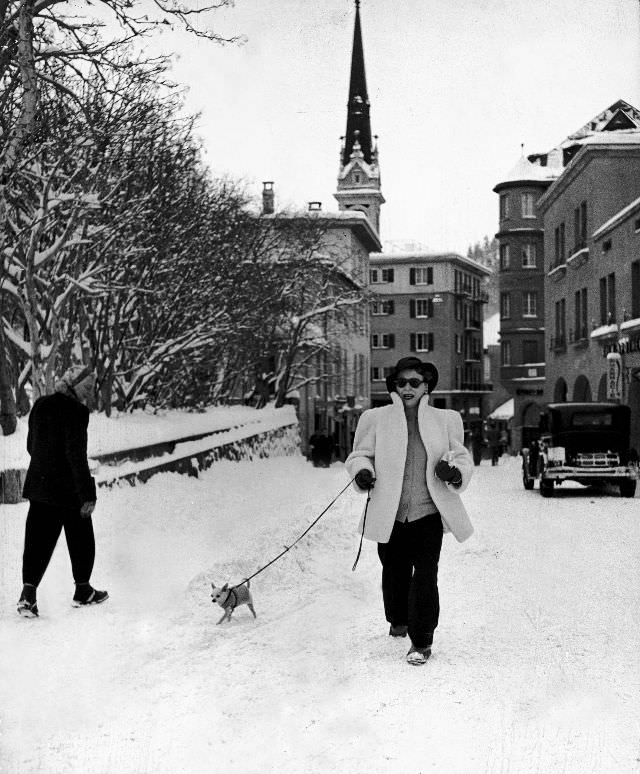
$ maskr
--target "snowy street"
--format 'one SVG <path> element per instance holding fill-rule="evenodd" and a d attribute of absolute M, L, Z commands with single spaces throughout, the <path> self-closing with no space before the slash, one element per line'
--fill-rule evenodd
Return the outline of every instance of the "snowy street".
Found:
<path fill-rule="evenodd" d="M 324 774 L 329 771 L 375 774 L 629 774 L 640 771 L 640 509 L 637 501 L 568 487 L 549 500 L 522 488 L 518 458 L 503 457 L 498 468 L 482 463 L 464 497 L 477 533 L 462 546 L 446 535 L 440 565 L 441 617 L 431 660 L 419 669 L 406 664 L 407 639 L 391 639 L 383 616 L 376 546 L 366 541 L 357 571 L 350 571 L 359 544 L 355 529 L 365 500 L 350 489 L 299 544 L 251 583 L 258 620 L 240 606 L 229 624 L 215 625 L 222 611 L 209 600 L 210 581 L 238 583 L 292 542 L 348 481 L 342 464 L 316 470 L 300 456 L 215 465 L 198 478 L 161 474 L 142 486 L 101 491 L 94 519 L 98 548 L 93 584 L 109 590 L 111 599 L 100 607 L 73 610 L 70 566 L 63 537 L 40 589 L 38 621 L 16 616 L 26 504 L 0 507 L 0 771 L 4 774 L 258 774 Z"/>

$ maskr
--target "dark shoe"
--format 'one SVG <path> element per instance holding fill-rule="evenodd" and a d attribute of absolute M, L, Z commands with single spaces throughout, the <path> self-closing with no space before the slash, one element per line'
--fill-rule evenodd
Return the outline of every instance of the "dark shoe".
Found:
<path fill-rule="evenodd" d="M 102 591 L 96 590 L 88 584 L 83 584 L 78 586 L 74 595 L 72 603 L 73 607 L 78 607 L 99 604 L 107 600 L 109 596 L 107 591 Z"/>
<path fill-rule="evenodd" d="M 389 631 L 389 635 L 393 637 L 406 637 L 408 632 L 408 625 L 395 625 L 391 624 Z"/>
<path fill-rule="evenodd" d="M 413 644 L 408 652 L 406 659 L 408 664 L 415 665 L 424 665 L 430 656 L 431 654 L 431 647 L 421 648 L 416 648 Z"/>
<path fill-rule="evenodd" d="M 21 596 L 17 604 L 17 611 L 20 616 L 27 618 L 34 618 L 40 616 L 35 598 L 31 601 L 22 596 Z"/>

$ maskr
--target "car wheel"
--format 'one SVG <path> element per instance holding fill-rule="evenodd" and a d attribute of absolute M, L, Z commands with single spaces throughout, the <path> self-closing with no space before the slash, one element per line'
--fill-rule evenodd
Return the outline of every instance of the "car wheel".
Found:
<path fill-rule="evenodd" d="M 635 496 L 636 488 L 636 480 L 625 480 L 620 483 L 619 487 L 620 489 L 620 493 L 622 497 L 632 498 Z"/>
<path fill-rule="evenodd" d="M 553 480 L 545 479 L 541 479 L 540 484 L 540 492 L 543 497 L 549 497 L 553 496 L 554 482 Z"/>

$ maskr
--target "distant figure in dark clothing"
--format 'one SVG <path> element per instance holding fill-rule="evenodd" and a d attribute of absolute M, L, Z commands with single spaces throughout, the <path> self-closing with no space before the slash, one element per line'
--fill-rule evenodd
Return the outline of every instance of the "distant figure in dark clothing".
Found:
<path fill-rule="evenodd" d="M 96 377 L 90 368 L 75 366 L 68 370 L 56 385 L 54 394 L 38 398 L 30 411 L 27 449 L 31 457 L 23 492 L 30 504 L 26 522 L 22 577 L 24 587 L 18 603 L 18 613 L 26 617 L 38 617 L 36 591 L 54 551 L 60 533 L 64 528 L 76 589 L 72 604 L 77 607 L 102 602 L 108 598 L 108 592 L 95 590 L 89 583 L 95 556 L 95 542 L 91 516 L 96 502 L 95 482 L 90 474 L 87 457 L 87 430 Z"/>
<path fill-rule="evenodd" d="M 485 444 L 481 425 L 477 425 L 471 429 L 471 449 L 474 465 L 479 466 L 481 462 L 483 448 Z"/>
<path fill-rule="evenodd" d="M 334 445 L 332 438 L 322 433 L 314 433 L 309 439 L 309 444 L 311 448 L 311 459 L 314 466 L 329 467 L 332 460 Z"/>
<path fill-rule="evenodd" d="M 501 453 L 500 433 L 498 428 L 494 423 L 490 423 L 487 432 L 487 439 L 491 456 L 492 467 L 498 465 L 499 460 Z"/>

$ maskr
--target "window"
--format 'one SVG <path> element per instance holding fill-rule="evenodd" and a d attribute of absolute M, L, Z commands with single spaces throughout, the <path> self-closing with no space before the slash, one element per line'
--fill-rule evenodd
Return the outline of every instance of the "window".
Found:
<path fill-rule="evenodd" d="M 532 243 L 527 243 L 522 246 L 522 268 L 536 268 L 536 245 Z"/>
<path fill-rule="evenodd" d="M 505 270 L 509 268 L 510 263 L 509 244 L 501 244 L 500 247 L 500 269 Z"/>
<path fill-rule="evenodd" d="M 394 279 L 394 269 L 388 268 L 386 269 L 370 269 L 370 280 L 371 284 L 389 283 L 393 283 Z"/>
<path fill-rule="evenodd" d="M 459 334 L 455 334 L 454 340 L 455 346 L 455 350 L 456 354 L 462 354 L 463 349 L 462 348 L 462 338 Z"/>
<path fill-rule="evenodd" d="M 555 302 L 555 336 L 552 342 L 552 348 L 564 347 L 566 342 L 566 304 L 565 299 Z"/>
<path fill-rule="evenodd" d="M 499 204 L 500 213 L 499 215 L 501 221 L 509 217 L 509 199 L 508 194 L 501 194 L 499 200 Z"/>
<path fill-rule="evenodd" d="M 563 221 L 555 230 L 555 266 L 565 263 L 566 253 L 566 233 L 565 224 Z"/>
<path fill-rule="evenodd" d="M 574 211 L 574 237 L 575 241 L 574 246 L 574 252 L 586 247 L 587 237 L 587 202 L 583 201 Z"/>
<path fill-rule="evenodd" d="M 433 267 L 410 268 L 410 285 L 429 285 L 433 284 Z"/>
<path fill-rule="evenodd" d="M 500 294 L 500 316 L 502 319 L 511 318 L 511 296 L 509 292 L 504 292 Z"/>
<path fill-rule="evenodd" d="M 461 321 L 463 317 L 463 305 L 461 299 L 455 299 L 455 317 L 456 321 Z"/>
<path fill-rule="evenodd" d="M 382 300 L 376 301 L 372 303 L 372 316 L 386 316 L 394 314 L 394 302 L 393 298 L 388 300 Z"/>
<path fill-rule="evenodd" d="M 384 381 L 389 373 L 391 369 L 386 367 L 371 367 L 371 381 Z"/>
<path fill-rule="evenodd" d="M 429 318 L 433 317 L 433 303 L 432 299 L 410 299 L 410 318 Z"/>
<path fill-rule="evenodd" d="M 522 295 L 522 317 L 537 317 L 537 292 L 533 291 L 524 291 Z"/>
<path fill-rule="evenodd" d="M 534 205 L 534 193 L 521 193 L 521 213 L 523 218 L 535 218 Z"/>
<path fill-rule="evenodd" d="M 535 340 L 523 340 L 523 364 L 530 364 L 539 362 L 538 355 L 538 342 Z"/>
<path fill-rule="evenodd" d="M 510 366 L 512 361 L 511 358 L 511 341 L 502 341 L 501 344 L 501 362 L 502 366 Z"/>
<path fill-rule="evenodd" d="M 584 288 L 575 292 L 574 297 L 574 332 L 573 341 L 579 341 L 587 338 L 588 324 L 587 289 Z"/>
<path fill-rule="evenodd" d="M 600 325 L 606 325 L 613 324 L 616 320 L 615 273 L 612 273 L 600 279 Z"/>
<path fill-rule="evenodd" d="M 410 347 L 411 351 L 422 352 L 429 352 L 433 351 L 434 345 L 434 340 L 433 333 L 410 333 Z"/>
<path fill-rule="evenodd" d="M 395 334 L 388 334 L 372 334 L 371 339 L 371 343 L 372 349 L 387 349 L 395 347 Z"/>
<path fill-rule="evenodd" d="M 637 260 L 632 263 L 631 282 L 631 315 L 633 319 L 640 318 L 640 260 Z"/>

